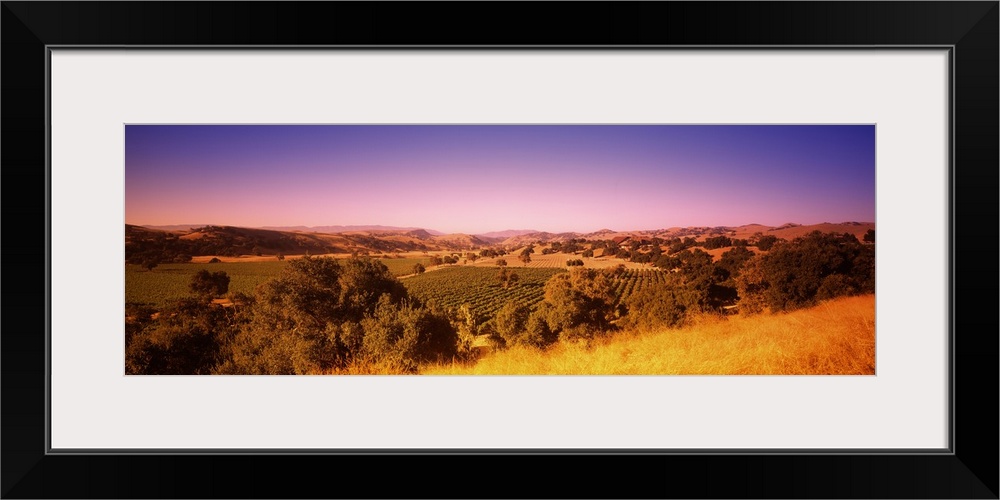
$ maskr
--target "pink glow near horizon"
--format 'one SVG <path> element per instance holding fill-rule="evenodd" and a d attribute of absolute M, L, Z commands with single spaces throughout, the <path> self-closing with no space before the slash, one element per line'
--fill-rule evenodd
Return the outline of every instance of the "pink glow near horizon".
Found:
<path fill-rule="evenodd" d="M 635 230 L 687 226 L 875 221 L 875 126 L 579 126 L 142 126 L 126 127 L 126 223 L 143 225 L 214 224 L 251 227 L 278 226 L 375 225 L 413 227 L 472 234 L 511 229 L 590 232 L 600 229 Z"/>

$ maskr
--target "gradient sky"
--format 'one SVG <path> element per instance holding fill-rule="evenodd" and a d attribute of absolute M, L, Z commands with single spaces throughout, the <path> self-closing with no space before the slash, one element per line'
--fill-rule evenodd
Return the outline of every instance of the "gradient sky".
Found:
<path fill-rule="evenodd" d="M 252 227 L 271 226 L 370 225 L 417 227 L 470 234 L 509 229 L 591 232 L 599 229 L 638 230 L 685 226 L 734 226 L 752 223 L 771 225 L 875 220 L 875 127 L 871 125 L 446 125 L 127 125 L 125 132 L 125 223 L 143 225 L 210 224 Z"/>

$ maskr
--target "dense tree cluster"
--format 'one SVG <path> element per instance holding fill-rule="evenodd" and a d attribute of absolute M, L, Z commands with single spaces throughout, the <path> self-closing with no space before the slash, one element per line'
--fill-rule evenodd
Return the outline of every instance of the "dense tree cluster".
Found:
<path fill-rule="evenodd" d="M 669 255 L 661 255 L 654 265 L 673 272 L 668 286 L 649 288 L 632 295 L 626 303 L 627 314 L 622 324 L 641 327 L 679 326 L 693 313 L 721 313 L 737 306 L 740 312 L 746 313 L 786 311 L 813 305 L 819 301 L 839 296 L 874 292 L 874 245 L 861 243 L 854 235 L 824 233 L 817 231 L 789 242 L 770 235 L 758 235 L 752 240 L 759 250 L 767 249 L 767 253 L 755 253 L 739 240 L 731 240 L 732 248 L 722 254 L 717 263 L 701 249 L 685 249 Z"/>
<path fill-rule="evenodd" d="M 688 311 L 693 307 L 695 294 L 690 292 L 678 275 L 672 275 L 668 286 L 660 287 L 647 287 L 630 296 L 625 305 L 627 313 L 625 317 L 625 324 L 631 327 L 643 329 L 653 329 L 661 327 L 674 327 L 681 326 L 687 317 Z"/>
<path fill-rule="evenodd" d="M 192 293 L 204 298 L 212 298 L 221 296 L 227 293 L 230 283 L 230 279 L 227 273 L 221 271 L 217 272 L 210 272 L 206 270 L 201 270 L 193 277 L 189 287 Z"/>
<path fill-rule="evenodd" d="M 507 254 L 503 249 L 493 248 L 481 249 L 479 256 L 482 258 L 493 258 L 502 256 Z"/>
<path fill-rule="evenodd" d="M 742 273 L 735 280 L 740 298 L 740 309 L 745 312 L 774 311 L 785 311 L 813 305 L 818 301 L 838 296 L 875 292 L 875 250 L 873 245 L 862 244 L 855 236 L 848 233 L 838 234 L 814 232 L 787 242 L 776 243 L 767 254 L 756 256 L 745 263 Z"/>
<path fill-rule="evenodd" d="M 457 354 L 457 334 L 450 317 L 409 297 L 406 290 L 381 262 L 362 257 L 343 260 L 304 257 L 290 262 L 280 277 L 262 285 L 252 297 L 237 297 L 229 308 L 210 303 L 205 294 L 176 302 L 153 316 L 133 305 L 131 318 L 127 318 L 127 373 L 163 373 L 280 374 L 320 373 L 359 363 L 369 366 L 383 366 L 395 371 L 412 372 L 419 363 L 437 359 L 449 359 Z M 203 277 L 201 273 L 192 280 L 192 290 L 201 290 L 224 281 L 216 272 Z"/>
<path fill-rule="evenodd" d="M 772 235 L 760 235 L 758 234 L 751 237 L 750 242 L 752 244 L 762 251 L 766 251 L 770 250 L 772 246 L 777 243 L 780 239 L 776 236 Z"/>
<path fill-rule="evenodd" d="M 504 346 L 524 345 L 536 347 L 543 347 L 557 340 L 552 334 L 544 320 L 537 315 L 532 315 L 529 307 L 510 300 L 496 313 L 493 323 L 496 334 L 501 338 Z"/>
<path fill-rule="evenodd" d="M 685 237 L 683 238 L 674 238 L 667 241 L 668 249 L 668 253 L 676 253 L 686 249 L 691 248 L 697 245 L 697 241 L 692 237 Z"/>
<path fill-rule="evenodd" d="M 130 305 L 126 306 L 126 374 L 210 374 L 224 356 L 223 351 L 246 320 L 241 310 L 234 308 L 225 308 L 197 298 L 188 298 L 175 301 L 157 313 L 145 307 Z"/>
<path fill-rule="evenodd" d="M 729 237 L 723 236 L 712 237 L 706 238 L 702 245 L 706 249 L 714 249 L 727 247 L 732 246 L 732 241 Z"/>
<path fill-rule="evenodd" d="M 591 250 L 602 250 L 602 256 L 614 256 L 618 255 L 620 248 L 618 244 L 612 240 L 599 240 L 592 243 Z"/>
<path fill-rule="evenodd" d="M 535 312 L 539 319 L 545 322 L 551 337 L 566 340 L 589 339 L 600 333 L 611 331 L 614 317 L 614 298 L 611 272 L 577 267 L 568 272 L 554 276 L 546 283 L 544 300 Z"/>

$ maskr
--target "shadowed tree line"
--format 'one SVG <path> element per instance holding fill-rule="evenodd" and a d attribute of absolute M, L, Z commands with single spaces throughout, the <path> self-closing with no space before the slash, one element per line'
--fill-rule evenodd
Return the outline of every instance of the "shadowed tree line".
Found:
<path fill-rule="evenodd" d="M 423 305 L 408 295 L 406 290 L 381 262 L 362 257 L 343 260 L 304 257 L 290 262 L 281 276 L 258 287 L 253 296 L 239 295 L 231 297 L 231 308 L 212 304 L 210 298 L 223 291 L 221 273 L 199 273 L 192 281 L 193 297 L 177 301 L 155 314 L 151 309 L 130 305 L 126 311 L 126 369 L 129 374 L 169 373 L 208 374 L 294 374 L 317 373 L 346 368 L 352 365 L 379 366 L 391 371 L 412 372 L 419 363 L 458 355 L 456 333 L 447 314 Z"/>

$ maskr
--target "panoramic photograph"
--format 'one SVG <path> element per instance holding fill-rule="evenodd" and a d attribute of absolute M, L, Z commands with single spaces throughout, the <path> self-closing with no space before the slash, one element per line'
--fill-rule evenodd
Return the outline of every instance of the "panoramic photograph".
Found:
<path fill-rule="evenodd" d="M 124 167 L 124 373 L 135 375 L 875 375 L 875 287 L 876 143 L 873 125 L 468 125 L 126 125 Z"/>

